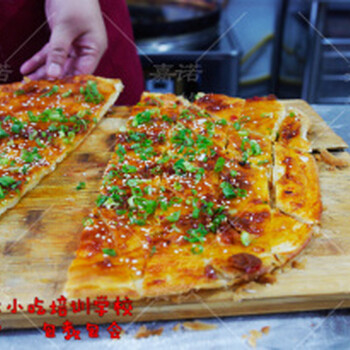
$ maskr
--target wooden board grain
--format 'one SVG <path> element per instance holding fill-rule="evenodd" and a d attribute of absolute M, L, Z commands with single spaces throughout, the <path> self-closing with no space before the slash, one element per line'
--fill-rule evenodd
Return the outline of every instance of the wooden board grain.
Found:
<path fill-rule="evenodd" d="M 181 303 L 176 299 L 134 303 L 133 317 L 116 316 L 112 310 L 102 318 L 95 314 L 88 317 L 84 314 L 70 314 L 64 318 L 48 314 L 43 316 L 29 315 L 25 307 L 37 297 L 44 300 L 47 305 L 61 295 L 66 278 L 67 269 L 77 247 L 82 226 L 82 220 L 93 206 L 101 181 L 101 177 L 115 143 L 114 133 L 123 123 L 128 110 L 124 108 L 117 108 L 113 114 L 104 119 L 87 140 L 57 168 L 55 172 L 47 177 L 14 208 L 2 216 L 0 223 L 0 324 L 3 329 L 42 326 L 43 322 L 50 322 L 61 325 L 67 318 L 78 325 L 87 321 L 99 323 L 118 321 L 170 319 L 236 315 L 346 307 L 350 306 L 350 235 L 347 215 L 350 208 L 350 200 L 347 195 L 350 184 L 350 168 L 330 171 L 328 166 L 320 164 L 320 173 L 323 201 L 325 207 L 320 235 L 314 238 L 307 249 L 299 259 L 305 260 L 303 269 L 287 268 L 278 273 L 277 283 L 269 285 L 250 284 L 243 290 L 226 290 L 191 293 L 183 298 Z M 24 308 L 24 312 L 11 313 L 6 308 L 16 297 Z M 80 181 L 86 181 L 86 189 L 78 191 L 75 188 Z M 343 152 L 336 155 L 350 161 L 350 154 Z M 335 143 L 329 142 L 331 148 Z"/>

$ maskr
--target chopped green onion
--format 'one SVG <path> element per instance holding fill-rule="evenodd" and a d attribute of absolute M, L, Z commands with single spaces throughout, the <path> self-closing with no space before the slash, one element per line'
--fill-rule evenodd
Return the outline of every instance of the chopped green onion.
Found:
<path fill-rule="evenodd" d="M 83 221 L 83 225 L 84 227 L 91 226 L 95 223 L 94 222 L 92 218 L 88 217 L 86 218 L 84 218 Z"/>
<path fill-rule="evenodd" d="M 175 222 L 179 220 L 181 213 L 181 211 L 176 211 L 178 212 L 174 212 L 170 215 L 166 217 L 167 220 L 171 222 Z"/>
<path fill-rule="evenodd" d="M 220 125 L 227 125 L 227 121 L 225 119 L 221 119 L 217 121 L 216 120 L 215 124 Z"/>
<path fill-rule="evenodd" d="M 264 160 L 257 161 L 259 162 L 256 164 L 261 165 L 269 163 L 269 160 L 266 159 Z"/>
<path fill-rule="evenodd" d="M 0 179 L 0 185 L 4 187 L 9 187 L 17 182 L 15 179 L 9 176 L 2 176 Z"/>
<path fill-rule="evenodd" d="M 129 174 L 130 173 L 135 173 L 137 172 L 137 168 L 138 167 L 127 164 L 124 164 L 122 167 L 122 172 L 125 173 Z"/>
<path fill-rule="evenodd" d="M 152 246 L 150 254 L 152 257 L 156 252 L 156 246 L 154 246 L 156 245 Z"/>
<path fill-rule="evenodd" d="M 197 219 L 199 218 L 200 212 L 200 208 L 196 207 L 193 209 L 192 216 L 192 218 Z"/>
<path fill-rule="evenodd" d="M 132 126 L 135 127 L 136 127 L 140 125 L 148 123 L 151 121 L 151 117 L 155 112 L 155 110 L 146 110 L 137 114 L 136 114 L 132 121 Z"/>
<path fill-rule="evenodd" d="M 5 165 L 9 164 L 9 159 L 5 158 L 0 158 L 0 165 Z"/>
<path fill-rule="evenodd" d="M 30 151 L 24 149 L 22 150 L 21 159 L 25 161 L 27 163 L 31 163 L 36 160 L 42 159 L 42 157 L 38 152 L 38 148 L 36 147 L 34 147 L 31 153 Z"/>
<path fill-rule="evenodd" d="M 9 134 L 0 127 L 0 138 L 4 138 L 9 136 Z"/>
<path fill-rule="evenodd" d="M 32 111 L 28 111 L 27 114 L 29 118 L 30 122 L 39 122 L 40 118 L 39 117 L 34 115 Z"/>
<path fill-rule="evenodd" d="M 96 201 L 96 205 L 99 207 L 103 205 L 107 200 L 109 197 L 105 195 L 100 194 L 97 199 Z"/>
<path fill-rule="evenodd" d="M 201 254 L 203 252 L 204 248 L 202 245 L 197 245 L 199 244 L 195 245 L 191 248 L 191 252 L 196 255 Z"/>
<path fill-rule="evenodd" d="M 15 91 L 14 94 L 16 97 L 22 95 L 26 93 L 27 92 L 23 89 L 19 89 Z"/>
<path fill-rule="evenodd" d="M 58 92 L 59 88 L 57 85 L 54 85 L 51 90 L 46 93 L 45 93 L 39 97 L 50 97 L 54 94 Z"/>
<path fill-rule="evenodd" d="M 216 172 L 221 172 L 223 170 L 225 162 L 225 159 L 223 157 L 219 157 L 215 165 L 214 170 Z"/>
<path fill-rule="evenodd" d="M 80 93 L 82 93 L 85 97 L 85 102 L 92 102 L 96 104 L 98 104 L 104 100 L 104 96 L 98 92 L 97 84 L 95 81 L 89 80 L 87 83 L 85 88 L 83 87 L 80 88 Z"/>
<path fill-rule="evenodd" d="M 104 248 L 103 247 L 102 252 L 105 254 L 109 256 L 113 257 L 117 256 L 116 251 L 113 249 L 108 248 Z"/>
<path fill-rule="evenodd" d="M 72 90 L 71 89 L 63 93 L 62 94 L 61 96 L 64 98 L 65 98 L 69 97 L 72 93 Z"/>
<path fill-rule="evenodd" d="M 11 130 L 12 132 L 17 134 L 21 132 L 20 131 L 24 128 L 24 123 L 18 120 L 15 120 L 12 126 Z"/>
<path fill-rule="evenodd" d="M 238 131 L 238 133 L 239 135 L 244 137 L 249 135 L 249 131 L 245 130 L 242 130 Z"/>
<path fill-rule="evenodd" d="M 225 198 L 230 199 L 238 197 L 244 198 L 247 194 L 247 192 L 245 189 L 235 188 L 228 182 L 222 182 L 220 186 L 222 189 Z"/>
<path fill-rule="evenodd" d="M 84 182 L 79 182 L 79 183 L 76 187 L 77 190 L 85 189 L 86 187 L 86 183 Z"/>
<path fill-rule="evenodd" d="M 191 243 L 195 243 L 200 242 L 201 244 L 204 240 L 205 235 L 208 233 L 208 232 L 204 226 L 203 224 L 199 224 L 198 228 L 188 230 L 187 232 L 189 236 L 186 236 L 183 238 Z"/>
<path fill-rule="evenodd" d="M 246 231 L 242 231 L 241 236 L 240 234 L 241 242 L 245 247 L 249 246 L 253 239 L 252 238 L 250 234 Z"/>
<path fill-rule="evenodd" d="M 241 126 L 239 122 L 235 122 L 234 121 L 233 126 L 238 132 L 240 130 Z"/>

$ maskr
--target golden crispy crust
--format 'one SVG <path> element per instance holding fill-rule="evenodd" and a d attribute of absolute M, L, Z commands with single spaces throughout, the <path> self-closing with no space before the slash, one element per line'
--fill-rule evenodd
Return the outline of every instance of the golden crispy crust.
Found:
<path fill-rule="evenodd" d="M 312 148 L 310 143 L 307 138 L 307 134 L 310 128 L 310 119 L 302 112 L 295 108 L 288 108 L 286 116 L 282 122 L 279 131 L 278 142 L 282 144 L 287 147 L 297 149 L 306 152 L 311 152 Z"/>
<path fill-rule="evenodd" d="M 1 186 L 0 214 L 12 207 L 29 191 L 35 187 L 43 177 L 54 170 L 57 164 L 61 161 L 82 142 L 115 101 L 122 89 L 121 81 L 88 76 L 79 76 L 51 82 L 45 81 L 32 81 L 28 80 L 24 83 L 17 83 L 0 86 L 0 102 L 4 107 L 2 108 L 0 145 L 1 161 L 0 178 L 14 182 L 10 187 L 3 182 Z M 97 101 L 85 101 L 86 94 L 80 92 L 80 88 L 86 89 L 88 81 L 97 87 Z"/>
<path fill-rule="evenodd" d="M 108 256 L 104 255 L 102 249 L 114 248 L 114 235 L 102 219 L 98 211 L 96 210 L 84 220 L 84 228 L 81 238 L 81 244 L 76 254 L 76 257 L 70 267 L 68 273 L 68 280 L 64 290 L 73 298 L 93 296 L 99 295 L 103 290 L 103 294 L 111 296 L 118 295 L 122 297 L 126 295 L 134 298 L 138 297 L 135 284 L 131 275 L 129 262 L 119 257 Z"/>
<path fill-rule="evenodd" d="M 255 98 L 247 99 L 244 108 L 242 112 L 242 127 L 252 132 L 257 134 L 268 138 L 273 141 L 276 140 L 278 133 L 279 128 L 282 122 L 285 117 L 285 109 L 283 105 L 277 100 L 273 97 L 265 97 L 261 98 Z"/>
<path fill-rule="evenodd" d="M 235 122 L 239 120 L 242 115 L 243 110 L 245 105 L 245 100 L 240 98 L 236 98 L 218 94 L 202 94 L 194 101 L 194 105 L 214 116 L 219 119 L 221 118 L 226 120 L 228 122 Z"/>
<path fill-rule="evenodd" d="M 110 297 L 125 295 L 133 299 L 161 297 L 186 293 L 193 290 L 222 288 L 254 280 L 284 264 L 296 255 L 307 245 L 312 235 L 311 223 L 318 222 L 321 209 L 315 209 L 312 220 L 305 220 L 306 207 L 310 207 L 312 198 L 319 204 L 319 193 L 317 175 L 309 154 L 287 148 L 275 142 L 275 157 L 273 157 L 273 145 L 285 114 L 283 106 L 273 98 L 257 98 L 246 101 L 221 95 L 203 94 L 192 105 L 185 99 L 176 95 L 144 93 L 139 104 L 133 107 L 128 123 L 128 131 L 118 132 L 116 150 L 106 169 L 97 206 L 92 215 L 91 226 L 84 229 L 79 250 L 69 270 L 66 292 L 72 297 L 106 295 Z M 280 175 L 286 150 L 292 159 L 292 174 L 296 173 L 304 185 L 313 180 L 312 193 L 297 198 L 306 200 L 304 210 L 289 213 L 291 202 L 281 202 L 280 190 L 284 185 Z M 276 202 L 270 191 L 274 183 L 276 187 Z M 290 182 L 300 192 L 297 178 Z M 270 175 L 273 171 L 275 175 L 273 184 Z"/>
<path fill-rule="evenodd" d="M 321 220 L 322 206 L 320 190 L 318 178 L 318 170 L 316 162 L 314 158 L 311 154 L 302 152 L 297 150 L 290 149 L 276 142 L 275 147 L 275 162 L 273 178 L 275 193 L 276 206 L 284 212 L 310 224 L 317 223 Z"/>

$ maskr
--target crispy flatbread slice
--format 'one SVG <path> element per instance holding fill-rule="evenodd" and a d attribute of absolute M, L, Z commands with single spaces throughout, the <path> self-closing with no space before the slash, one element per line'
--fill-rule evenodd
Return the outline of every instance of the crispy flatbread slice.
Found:
<path fill-rule="evenodd" d="M 201 93 L 197 95 L 196 99 L 193 104 L 199 108 L 214 116 L 219 119 L 224 119 L 229 123 L 233 123 L 239 121 L 245 106 L 245 100 L 240 98 L 230 97 L 225 95 L 219 94 L 207 94 Z"/>
<path fill-rule="evenodd" d="M 322 211 L 322 206 L 319 182 L 318 179 L 318 169 L 314 158 L 311 154 L 288 148 L 276 142 L 274 150 L 275 163 L 273 173 L 273 182 L 275 190 L 275 200 L 277 208 L 290 215 L 302 221 L 310 224 L 319 223 Z"/>
<path fill-rule="evenodd" d="M 239 122 L 240 124 L 240 129 L 246 129 L 257 134 L 268 138 L 272 141 L 275 141 L 281 124 L 286 114 L 284 105 L 275 98 L 273 97 L 255 97 L 250 99 L 247 99 L 243 109 L 241 118 Z"/>
<path fill-rule="evenodd" d="M 208 254 L 211 254 L 211 265 L 218 274 L 229 280 L 231 284 L 239 283 L 251 280 L 264 273 L 269 272 L 283 265 L 289 260 L 295 256 L 305 247 L 312 237 L 312 227 L 284 214 L 277 210 L 272 210 L 270 219 L 263 234 L 256 238 L 253 237 L 251 243 L 247 246 L 240 244 L 227 244 L 223 247 L 221 243 L 211 244 Z"/>
<path fill-rule="evenodd" d="M 84 228 L 81 237 L 80 247 L 76 253 L 76 257 L 69 268 L 68 276 L 68 280 L 65 287 L 66 292 L 73 298 L 89 297 L 93 296 L 106 295 L 110 297 L 120 296 L 122 298 L 127 295 L 128 297 L 138 298 L 137 289 L 131 274 L 132 261 L 128 260 L 127 256 L 121 258 L 116 253 L 115 235 L 111 229 L 105 224 L 97 210 L 96 210 L 83 220 Z"/>
<path fill-rule="evenodd" d="M 278 142 L 284 145 L 284 146 L 300 150 L 306 152 L 311 152 L 312 150 L 311 144 L 308 140 L 307 135 L 311 125 L 310 120 L 304 113 L 295 108 L 288 108 L 286 112 L 286 116 L 282 122 L 279 130 L 278 137 Z"/>
<path fill-rule="evenodd" d="M 53 171 L 58 163 L 62 161 L 67 155 L 78 146 L 91 131 L 118 97 L 123 88 L 121 81 L 89 76 L 77 76 L 55 81 L 29 81 L 0 86 L 0 103 L 2 107 L 0 119 L 0 215 L 12 207 L 29 191 L 35 187 L 43 177 Z"/>
<path fill-rule="evenodd" d="M 257 238 L 253 237 L 249 246 L 244 246 L 240 239 L 240 235 L 236 232 L 232 241 L 222 241 L 219 236 L 212 233 L 207 233 L 203 251 L 199 252 L 196 248 L 181 238 L 183 234 L 168 233 L 167 239 L 170 243 L 165 246 L 163 241 L 155 241 L 154 251 L 147 264 L 143 281 L 143 297 L 154 297 L 186 293 L 192 290 L 210 289 L 230 286 L 250 281 L 285 264 L 289 260 L 299 253 L 307 244 L 313 235 L 311 226 L 300 222 L 278 211 L 273 210 L 265 232 Z M 191 223 L 182 223 L 181 232 L 187 231 Z M 234 230 L 229 225 L 225 230 Z"/>

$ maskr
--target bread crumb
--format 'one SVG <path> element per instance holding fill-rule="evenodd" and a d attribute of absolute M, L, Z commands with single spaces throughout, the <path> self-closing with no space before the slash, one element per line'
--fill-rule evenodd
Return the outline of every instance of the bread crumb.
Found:
<path fill-rule="evenodd" d="M 329 166 L 325 169 L 332 172 L 336 170 L 337 168 L 334 166 Z"/>
<path fill-rule="evenodd" d="M 164 328 L 163 327 L 159 327 L 161 328 L 151 330 L 149 329 L 144 325 L 140 327 L 134 337 L 137 339 L 144 338 L 148 338 L 148 337 L 156 335 L 159 336 L 163 333 Z"/>
<path fill-rule="evenodd" d="M 179 331 L 181 328 L 181 323 L 177 323 L 172 329 L 174 331 Z"/>
<path fill-rule="evenodd" d="M 247 339 L 247 341 L 250 347 L 255 348 L 256 348 L 257 342 L 258 339 L 262 337 L 262 335 L 266 335 L 268 334 L 270 330 L 270 326 L 263 326 L 260 331 L 258 330 L 254 330 L 254 329 L 249 331 L 249 334 L 245 334 L 241 337 L 244 339 Z"/>
<path fill-rule="evenodd" d="M 188 322 L 183 322 L 182 324 L 185 329 L 190 330 L 196 331 L 209 330 L 216 329 L 217 327 L 217 325 L 205 323 L 200 321 L 192 321 Z"/>
<path fill-rule="evenodd" d="M 258 339 L 262 337 L 262 333 L 259 331 L 254 329 L 249 331 L 249 334 L 245 334 L 241 337 L 244 339 L 247 339 L 248 344 L 253 348 L 256 348 L 257 340 Z"/>
<path fill-rule="evenodd" d="M 269 273 L 266 273 L 258 278 L 257 282 L 261 284 L 272 284 L 276 282 L 276 278 L 273 274 Z"/>
<path fill-rule="evenodd" d="M 301 261 L 295 260 L 293 260 L 291 264 L 291 267 L 297 269 L 305 269 L 306 261 L 306 259 L 305 259 Z"/>
<path fill-rule="evenodd" d="M 266 335 L 269 334 L 270 328 L 270 326 L 265 326 L 261 328 L 261 332 Z"/>

